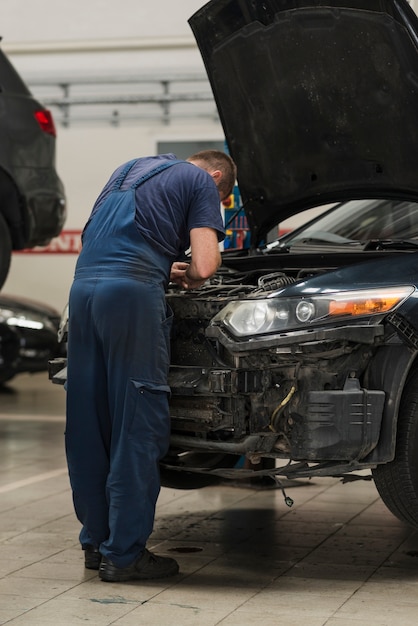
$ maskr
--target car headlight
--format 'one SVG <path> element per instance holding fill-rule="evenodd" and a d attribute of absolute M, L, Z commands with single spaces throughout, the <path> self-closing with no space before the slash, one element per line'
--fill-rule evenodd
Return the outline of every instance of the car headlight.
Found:
<path fill-rule="evenodd" d="M 404 286 L 330 293 L 323 293 L 310 296 L 286 298 L 278 297 L 234 301 L 225 306 L 212 320 L 212 324 L 222 325 L 228 328 L 233 335 L 240 337 L 299 329 L 308 325 L 364 317 L 371 317 L 389 313 L 397 307 L 414 292 L 414 286 Z"/>
<path fill-rule="evenodd" d="M 37 330 L 47 329 L 53 332 L 55 329 L 51 321 L 46 317 L 32 312 L 28 313 L 28 311 L 16 309 L 0 308 L 0 323 L 6 324 L 11 327 L 15 327 L 24 329 Z"/>

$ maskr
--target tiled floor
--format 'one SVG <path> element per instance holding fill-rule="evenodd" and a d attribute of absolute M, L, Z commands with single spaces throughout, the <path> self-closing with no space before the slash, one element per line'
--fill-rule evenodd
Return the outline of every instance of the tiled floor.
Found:
<path fill-rule="evenodd" d="M 177 577 L 155 582 L 114 584 L 101 582 L 94 571 L 85 570 L 77 539 L 79 528 L 73 512 L 63 449 L 64 411 L 64 390 L 48 382 L 45 374 L 17 377 L 0 396 L 0 624 L 74 626 L 78 624 L 132 626 L 251 626 L 418 626 L 418 535 L 391 515 L 381 503 L 372 481 L 359 481 L 343 485 L 336 478 L 287 483 L 287 493 L 295 500 L 292 509 L 285 506 L 281 491 L 224 485 L 196 491 L 162 490 L 158 504 L 156 526 L 149 545 L 160 553 L 176 556 L 182 571 Z"/>

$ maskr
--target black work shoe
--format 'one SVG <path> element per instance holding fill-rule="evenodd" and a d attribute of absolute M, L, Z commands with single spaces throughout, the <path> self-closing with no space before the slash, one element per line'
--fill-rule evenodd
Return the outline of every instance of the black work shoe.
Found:
<path fill-rule="evenodd" d="M 99 570 L 100 565 L 102 558 L 101 554 L 97 548 L 91 545 L 87 545 L 83 547 L 84 552 L 85 564 L 85 568 L 95 570 Z"/>
<path fill-rule="evenodd" d="M 163 578 L 178 574 L 179 568 L 178 564 L 173 558 L 157 556 L 145 549 L 144 553 L 130 566 L 123 568 L 119 568 L 104 556 L 99 569 L 99 576 L 103 581 L 110 582 L 121 582 L 133 580 L 141 580 Z"/>

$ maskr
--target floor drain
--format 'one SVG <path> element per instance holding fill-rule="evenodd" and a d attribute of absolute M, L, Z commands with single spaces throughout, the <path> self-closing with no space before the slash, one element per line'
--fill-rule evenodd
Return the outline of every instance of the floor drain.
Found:
<path fill-rule="evenodd" d="M 199 552 L 203 550 L 203 549 L 204 548 L 191 546 L 189 547 L 181 546 L 183 547 L 178 547 L 170 548 L 169 550 L 170 552 L 185 553 L 192 553 Z"/>

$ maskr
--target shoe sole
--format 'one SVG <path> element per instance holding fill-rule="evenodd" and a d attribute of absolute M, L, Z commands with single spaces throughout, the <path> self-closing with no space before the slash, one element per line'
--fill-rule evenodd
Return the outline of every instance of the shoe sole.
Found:
<path fill-rule="evenodd" d="M 89 555 L 85 554 L 85 568 L 88 569 L 95 570 L 99 570 L 101 562 L 101 555 Z"/>
<path fill-rule="evenodd" d="M 126 574 L 114 572 L 112 573 L 107 573 L 99 570 L 99 577 L 102 581 L 107 582 L 126 582 L 136 580 L 152 580 L 166 578 L 176 575 L 180 570 L 177 568 L 165 573 L 146 574 L 136 573 Z"/>

